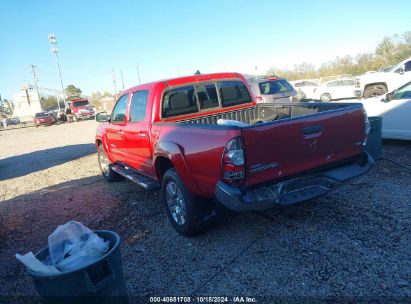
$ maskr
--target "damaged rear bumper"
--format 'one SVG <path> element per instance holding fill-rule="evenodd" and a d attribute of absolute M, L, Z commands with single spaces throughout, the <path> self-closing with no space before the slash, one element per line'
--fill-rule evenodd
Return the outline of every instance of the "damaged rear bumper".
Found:
<path fill-rule="evenodd" d="M 368 153 L 364 152 L 364 157 L 362 163 L 352 163 L 336 167 L 322 171 L 290 179 L 276 183 L 242 191 L 236 187 L 228 185 L 221 181 L 216 185 L 215 196 L 218 201 L 227 208 L 236 211 L 262 210 L 271 208 L 277 205 L 288 205 L 314 198 L 327 193 L 348 181 L 352 179 L 363 175 L 368 172 L 374 163 L 374 161 Z"/>

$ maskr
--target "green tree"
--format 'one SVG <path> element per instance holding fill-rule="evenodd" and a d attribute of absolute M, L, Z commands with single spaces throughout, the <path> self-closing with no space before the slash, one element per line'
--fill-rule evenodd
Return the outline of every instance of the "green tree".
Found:
<path fill-rule="evenodd" d="M 74 85 L 71 84 L 67 86 L 65 90 L 67 97 L 78 96 L 80 96 L 82 92 L 83 91 L 79 88 L 74 86 Z"/>
<path fill-rule="evenodd" d="M 53 110 L 58 108 L 58 101 L 56 97 L 54 96 L 48 96 L 46 97 L 41 97 L 41 102 L 40 100 L 41 105 L 44 110 Z"/>

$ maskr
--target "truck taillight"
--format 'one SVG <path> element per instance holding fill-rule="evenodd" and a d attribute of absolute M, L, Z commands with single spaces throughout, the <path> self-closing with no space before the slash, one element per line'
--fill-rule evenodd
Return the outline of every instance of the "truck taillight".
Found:
<path fill-rule="evenodd" d="M 364 133 L 365 131 L 365 137 L 363 143 L 364 147 L 366 145 L 369 133 L 370 133 L 371 128 L 371 124 L 368 118 L 368 116 L 363 106 L 364 121 L 365 127 Z"/>
<path fill-rule="evenodd" d="M 244 153 L 243 144 L 240 136 L 232 139 L 226 144 L 222 157 L 222 178 L 227 184 L 231 184 L 240 185 L 244 182 L 245 172 L 245 168 Z"/>

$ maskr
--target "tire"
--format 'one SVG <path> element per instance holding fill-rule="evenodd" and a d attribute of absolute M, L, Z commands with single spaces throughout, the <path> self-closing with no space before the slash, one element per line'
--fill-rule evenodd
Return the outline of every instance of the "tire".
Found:
<path fill-rule="evenodd" d="M 114 182 L 123 180 L 124 178 L 123 176 L 112 170 L 110 161 L 109 161 L 102 145 L 99 145 L 97 150 L 97 154 L 99 166 L 101 171 L 104 178 L 107 182 Z"/>
<path fill-rule="evenodd" d="M 332 99 L 330 94 L 329 93 L 325 93 L 320 96 L 320 100 L 323 102 L 330 102 Z"/>
<path fill-rule="evenodd" d="M 382 84 L 376 84 L 378 85 L 373 85 L 367 86 L 365 90 L 364 91 L 364 99 L 375 97 L 385 94 L 388 91 L 386 85 Z"/>
<path fill-rule="evenodd" d="M 162 199 L 169 219 L 175 230 L 179 233 L 186 236 L 194 236 L 199 234 L 203 229 L 217 218 L 217 210 L 213 201 L 206 201 L 200 198 L 193 196 L 184 185 L 174 168 L 170 168 L 164 175 L 162 182 Z"/>

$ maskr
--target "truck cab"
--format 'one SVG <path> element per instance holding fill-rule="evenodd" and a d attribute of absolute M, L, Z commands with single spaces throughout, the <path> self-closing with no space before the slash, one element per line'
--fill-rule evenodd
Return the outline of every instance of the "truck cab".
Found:
<path fill-rule="evenodd" d="M 357 98 L 367 98 L 376 97 L 384 94 L 398 88 L 411 80 L 411 57 L 404 60 L 398 64 L 382 70 L 378 72 L 370 72 L 361 76 L 355 78 L 355 94 Z"/>
<path fill-rule="evenodd" d="M 71 100 L 68 104 L 70 111 L 74 121 L 82 120 L 87 119 L 94 119 L 95 115 L 94 109 L 91 106 L 88 100 L 86 99 L 77 99 L 75 100 Z"/>

